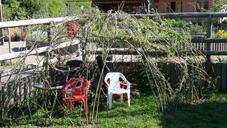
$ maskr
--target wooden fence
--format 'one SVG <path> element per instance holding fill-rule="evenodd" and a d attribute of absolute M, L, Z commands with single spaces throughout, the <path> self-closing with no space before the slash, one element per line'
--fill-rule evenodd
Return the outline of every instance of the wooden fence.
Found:
<path fill-rule="evenodd" d="M 39 83 L 40 83 L 40 79 L 41 75 L 40 72 L 37 72 L 37 67 L 36 69 L 32 69 L 28 71 L 24 71 L 20 74 L 19 75 L 17 71 L 9 71 L 8 73 L 4 73 L 0 72 L 0 104 L 1 110 L 0 112 L 4 112 L 4 109 L 10 105 L 14 104 L 18 104 L 31 98 L 34 94 L 34 84 Z M 78 50 L 80 41 L 78 40 L 72 40 L 74 41 L 63 42 L 58 44 L 53 47 L 51 46 L 47 46 L 31 50 L 27 50 L 19 52 L 3 54 L 0 55 L 0 61 L 2 61 L 14 59 L 38 54 L 48 52 L 46 51 L 59 50 L 71 47 L 76 48 L 73 50 Z M 34 19 L 30 20 L 12 21 L 6 22 L 0 22 L 0 29 L 4 29 L 9 28 L 26 26 L 37 25 L 51 25 L 51 24 L 64 22 L 72 20 L 75 20 L 79 17 L 59 17 L 57 18 L 56 18 Z M 47 34 L 48 38 L 51 38 L 51 34 L 49 33 Z M 2 79 L 10 79 L 5 81 L 4 83 Z M 11 43 L 10 39 L 9 41 L 9 45 Z M 10 38 L 10 33 L 9 36 Z"/>
<path fill-rule="evenodd" d="M 21 77 L 17 77 L 13 80 L 3 84 L 2 86 L 1 84 L 0 97 L 0 105 L 1 109 L 5 109 L 3 108 L 7 107 L 12 104 L 18 104 L 22 102 L 23 101 L 27 100 L 34 94 L 30 93 L 32 92 L 34 83 L 40 82 L 39 81 L 39 74 L 32 72 L 28 73 L 25 73 L 21 74 Z"/>

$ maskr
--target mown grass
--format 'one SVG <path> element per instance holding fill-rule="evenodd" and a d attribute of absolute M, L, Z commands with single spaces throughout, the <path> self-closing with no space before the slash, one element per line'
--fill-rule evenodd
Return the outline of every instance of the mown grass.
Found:
<path fill-rule="evenodd" d="M 31 117 L 24 115 L 18 117 L 14 119 L 16 123 L 11 122 L 7 127 L 13 127 L 17 128 L 27 127 L 42 126 L 58 128 L 69 127 L 87 127 L 120 128 L 157 128 L 161 127 L 168 128 L 198 128 L 202 127 L 211 128 L 223 128 L 227 126 L 227 94 L 220 94 L 214 93 L 209 95 L 208 99 L 201 100 L 201 102 L 192 104 L 181 104 L 179 110 L 172 112 L 162 114 L 159 110 L 157 102 L 153 96 L 146 96 L 134 97 L 132 98 L 131 107 L 127 107 L 127 102 L 114 101 L 112 109 L 108 109 L 105 102 L 100 108 L 100 112 L 98 116 L 98 120 L 94 124 L 90 125 L 84 125 L 85 120 L 86 120 L 82 113 L 75 108 L 73 113 L 66 112 L 64 116 L 53 116 L 50 120 L 42 110 L 35 111 Z M 56 110 L 56 113 L 61 112 Z"/>
<path fill-rule="evenodd" d="M 220 94 L 214 93 L 209 95 L 208 99 L 203 100 L 199 103 L 198 104 L 194 104 L 182 105 L 182 109 L 175 112 L 166 114 L 162 119 L 162 126 L 166 128 L 226 128 L 227 126 L 227 120 L 226 122 L 227 116 L 227 94 Z"/>
<path fill-rule="evenodd" d="M 128 103 L 114 102 L 113 107 L 113 109 L 106 111 L 101 112 L 99 116 L 100 117 L 99 120 L 98 126 L 103 127 L 109 128 L 116 127 L 125 127 L 136 128 L 141 127 L 143 128 L 148 127 L 146 128 L 155 127 L 159 127 L 160 121 L 160 113 L 158 107 L 157 101 L 155 101 L 154 97 L 150 96 L 141 96 L 143 97 L 133 98 L 132 101 L 131 107 L 128 107 L 127 104 Z"/>

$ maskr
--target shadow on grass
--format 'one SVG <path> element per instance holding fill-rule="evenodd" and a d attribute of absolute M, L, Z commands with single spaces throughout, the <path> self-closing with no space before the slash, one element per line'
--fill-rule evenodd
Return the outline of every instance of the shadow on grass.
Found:
<path fill-rule="evenodd" d="M 181 110 L 178 110 L 178 111 L 166 114 L 162 117 L 162 120 L 161 125 L 165 128 L 223 128 L 227 126 L 227 120 L 226 122 L 227 116 L 227 102 L 219 101 L 210 101 L 212 102 L 207 102 L 196 105 L 183 105 Z"/>
<path fill-rule="evenodd" d="M 98 117 L 97 127 L 105 127 L 109 128 L 114 127 L 153 127 L 176 128 L 198 128 L 202 127 L 213 128 L 223 128 L 227 126 L 227 94 L 222 95 L 216 94 L 198 104 L 179 104 L 179 110 L 162 115 L 159 109 L 157 99 L 152 96 L 148 96 L 132 97 L 131 104 L 129 108 L 126 101 L 121 102 L 118 100 L 113 101 L 113 108 L 109 110 L 105 100 L 102 103 Z M 20 110 L 24 114 L 20 114 L 20 112 L 16 113 L 16 108 L 11 112 L 18 115 L 11 120 L 4 120 L 4 122 L 0 121 L 0 127 L 9 126 L 34 127 L 32 126 L 45 127 L 49 126 L 54 127 L 65 127 L 69 126 L 84 127 L 83 123 L 85 119 L 84 115 L 80 112 L 77 112 L 81 108 L 75 107 L 73 112 L 68 112 L 63 116 L 58 116 L 61 110 L 55 109 L 56 115 L 53 114 L 52 118 L 50 120 L 43 111 L 38 110 L 32 112 L 32 117 L 25 116 L 30 112 L 25 108 L 24 110 Z"/>
<path fill-rule="evenodd" d="M 18 107 L 19 106 L 15 106 L 11 108 L 7 111 L 7 115 L 4 115 L 6 116 L 0 118 L 0 127 L 4 127 L 8 126 L 15 125 L 19 124 L 20 120 L 20 118 L 26 116 L 28 117 L 33 115 L 36 111 L 36 109 L 30 108 L 24 106 Z"/>
<path fill-rule="evenodd" d="M 74 111 L 73 112 L 69 112 L 69 110 L 65 109 L 66 110 L 62 110 L 60 106 L 57 107 L 56 106 L 52 112 L 52 108 L 47 108 L 44 110 L 40 108 L 39 108 L 28 110 L 30 108 L 24 107 L 25 108 L 19 107 L 21 108 L 15 107 L 9 110 L 7 117 L 4 117 L 6 118 L 0 120 L 0 127 L 12 127 L 19 126 L 24 127 L 22 126 L 28 127 L 32 126 L 43 127 L 47 127 L 51 126 L 56 125 L 60 126 L 68 124 L 68 125 L 77 124 L 81 124 L 79 123 L 78 122 L 78 118 L 81 118 L 82 114 L 82 112 L 78 111 L 81 109 L 77 108 L 73 108 Z M 72 121 L 70 120 L 75 120 L 73 119 L 77 119 L 76 121 Z M 61 121 L 65 119 L 67 120 L 65 121 Z M 51 119 L 50 117 L 51 114 Z"/>
<path fill-rule="evenodd" d="M 11 106 L 4 111 L 4 112 L 4 116 L 0 118 L 0 127 L 9 127 L 18 125 L 22 125 L 33 124 L 39 126 L 50 126 L 50 122 L 48 118 L 49 118 L 50 114 L 53 118 L 60 118 L 64 116 L 62 112 L 63 111 L 60 103 L 57 100 L 56 106 L 55 104 L 54 108 L 52 104 L 47 107 L 47 106 L 43 104 L 47 104 L 43 99 L 42 101 L 32 102 L 28 103 L 30 104 L 28 105 L 24 103 L 20 105 Z M 3 113 L 0 112 L 2 114 L 3 116 Z M 50 104 L 49 102 L 48 104 Z M 44 112 L 45 111 L 47 112 Z"/>
<path fill-rule="evenodd" d="M 157 112 L 158 110 L 157 105 L 153 97 L 151 96 L 144 96 L 144 95 L 140 97 L 132 97 L 131 102 L 131 106 L 129 107 L 127 103 L 127 100 L 123 100 L 122 102 L 118 99 L 113 101 L 113 105 L 111 109 L 110 110 L 106 104 L 106 106 L 105 110 L 102 110 L 100 114 L 103 115 L 100 117 L 104 118 L 108 118 L 125 117 L 135 117 L 139 115 L 148 114 L 153 114 L 153 112 Z"/>

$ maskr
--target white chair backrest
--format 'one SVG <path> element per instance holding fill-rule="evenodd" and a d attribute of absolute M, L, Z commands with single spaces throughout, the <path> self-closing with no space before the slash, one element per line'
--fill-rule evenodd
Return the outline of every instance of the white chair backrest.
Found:
<path fill-rule="evenodd" d="M 117 90 L 121 89 L 120 86 L 120 78 L 124 81 L 125 81 L 128 86 L 130 85 L 130 84 L 122 73 L 118 72 L 109 72 L 108 74 L 107 72 L 105 79 L 104 80 L 107 85 L 108 85 L 108 89 L 114 90 L 118 91 Z"/>

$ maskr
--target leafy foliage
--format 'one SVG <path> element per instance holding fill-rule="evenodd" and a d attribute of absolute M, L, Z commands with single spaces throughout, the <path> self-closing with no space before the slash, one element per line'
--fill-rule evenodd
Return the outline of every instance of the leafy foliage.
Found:
<path fill-rule="evenodd" d="M 190 33 L 193 34 L 204 34 L 205 36 L 206 32 L 206 31 L 203 26 L 196 24 L 192 24 L 194 25 L 191 25 L 190 29 Z"/>
<path fill-rule="evenodd" d="M 24 9 L 28 18 L 29 16 L 30 18 L 33 17 L 34 13 L 36 13 L 36 11 L 41 9 L 42 6 L 41 5 L 42 2 L 46 2 L 42 0 L 20 0 L 21 4 L 20 2 L 20 7 Z"/>
<path fill-rule="evenodd" d="M 6 2 L 6 4 L 5 6 L 3 1 L 3 11 L 4 9 L 3 13 L 4 17 L 5 18 L 9 20 L 21 19 L 25 19 L 26 18 L 26 14 L 25 9 L 20 7 L 20 2 L 16 0 L 10 0 Z"/>
<path fill-rule="evenodd" d="M 168 19 L 166 19 L 166 25 L 170 26 L 171 27 L 178 27 L 183 28 L 190 27 L 191 23 L 192 22 L 187 22 L 182 20 Z"/>
<path fill-rule="evenodd" d="M 210 9 L 214 12 L 218 12 L 222 11 L 223 7 L 222 9 L 223 5 L 226 5 L 227 3 L 227 1 L 225 0 L 216 0 L 218 1 L 214 1 L 216 2 L 214 3 L 212 8 Z"/>
<path fill-rule="evenodd" d="M 65 15 L 66 13 L 66 8 L 65 1 L 63 0 L 49 0 L 47 4 L 50 17 L 51 16 L 56 16 Z"/>
<path fill-rule="evenodd" d="M 3 11 L 4 19 L 9 20 L 22 19 L 33 18 L 52 17 L 60 16 L 73 15 L 76 13 L 80 13 L 81 11 L 88 12 L 86 11 L 91 11 L 91 2 L 90 0 L 84 1 L 80 1 L 74 0 L 76 1 L 55 0 L 9 0 L 4 0 L 6 1 L 2 1 L 3 5 Z M 83 7 L 83 10 L 81 10 L 81 7 Z"/>
<path fill-rule="evenodd" d="M 218 32 L 214 35 L 218 38 L 227 38 L 227 32 L 224 30 L 218 30 Z"/>
<path fill-rule="evenodd" d="M 66 1 L 66 4 L 68 8 L 68 15 L 73 15 L 83 12 L 90 12 L 92 10 L 91 1 L 92 0 L 82 0 L 84 1 L 78 0 L 68 0 L 70 1 Z"/>

